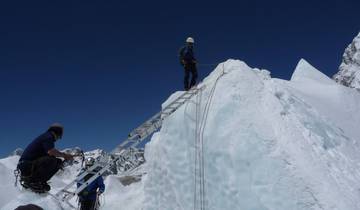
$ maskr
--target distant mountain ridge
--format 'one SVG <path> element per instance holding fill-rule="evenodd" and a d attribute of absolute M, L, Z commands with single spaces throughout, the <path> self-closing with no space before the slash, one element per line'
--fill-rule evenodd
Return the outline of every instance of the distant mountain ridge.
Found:
<path fill-rule="evenodd" d="M 351 44 L 346 48 L 344 53 L 342 62 L 339 68 L 339 72 L 334 75 L 333 78 L 336 82 L 345 86 L 353 88 L 360 90 L 360 32 L 353 40 Z"/>

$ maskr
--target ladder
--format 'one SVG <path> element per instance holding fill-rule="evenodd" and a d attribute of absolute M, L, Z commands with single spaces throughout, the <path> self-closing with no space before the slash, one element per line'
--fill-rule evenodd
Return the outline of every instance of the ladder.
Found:
<path fill-rule="evenodd" d="M 135 129 L 129 134 L 127 139 L 125 140 L 112 151 L 111 154 L 114 158 L 109 161 L 105 162 L 100 161 L 96 162 L 93 166 L 89 168 L 81 174 L 74 180 L 66 186 L 61 190 L 54 195 L 59 200 L 66 203 L 71 206 L 72 206 L 68 201 L 78 194 L 94 181 L 100 176 L 113 167 L 115 167 L 118 160 L 127 153 L 131 152 L 131 148 L 135 148 L 141 143 L 149 136 L 159 129 L 162 125 L 163 120 L 174 112 L 185 103 L 191 99 L 195 95 L 205 86 L 199 88 L 195 87 L 181 94 L 181 95 L 155 115 Z M 92 175 L 87 181 L 83 181 L 84 177 L 90 174 Z M 80 186 L 76 188 L 77 183 Z M 71 189 L 77 188 L 74 190 Z"/>

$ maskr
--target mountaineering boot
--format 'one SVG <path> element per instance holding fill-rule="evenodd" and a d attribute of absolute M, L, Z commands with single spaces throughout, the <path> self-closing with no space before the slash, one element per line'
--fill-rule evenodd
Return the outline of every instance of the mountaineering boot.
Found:
<path fill-rule="evenodd" d="M 21 181 L 20 184 L 26 189 L 30 188 L 30 183 L 28 182 Z"/>
<path fill-rule="evenodd" d="M 46 183 L 34 182 L 30 183 L 32 182 L 21 182 L 21 185 L 26 189 L 28 189 L 36 193 L 44 193 L 50 191 L 51 187 Z"/>
<path fill-rule="evenodd" d="M 46 192 L 50 191 L 51 188 L 49 184 L 45 182 L 43 184 L 42 182 L 42 187 Z"/>

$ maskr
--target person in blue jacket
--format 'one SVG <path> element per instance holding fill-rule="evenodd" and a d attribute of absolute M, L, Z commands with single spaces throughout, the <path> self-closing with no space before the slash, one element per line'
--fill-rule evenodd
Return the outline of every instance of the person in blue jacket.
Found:
<path fill-rule="evenodd" d="M 105 191 L 105 187 L 104 182 L 102 176 L 99 176 L 99 177 L 78 194 L 79 198 L 80 208 L 80 210 L 96 210 L 99 206 L 98 196 Z M 95 159 L 91 157 L 88 157 L 85 161 L 85 168 L 82 169 L 79 175 L 81 174 L 89 168 L 94 165 L 95 161 Z M 83 180 L 80 180 L 80 182 L 86 181 L 91 178 L 92 174 L 87 174 L 89 175 L 85 176 Z M 81 183 L 77 183 L 77 187 L 80 187 Z"/>
<path fill-rule="evenodd" d="M 185 73 L 184 80 L 184 88 L 186 91 L 196 85 L 197 78 L 198 76 L 196 63 L 197 63 L 194 52 L 194 40 L 192 37 L 188 37 L 186 41 L 186 45 L 180 49 L 179 55 L 180 61 L 184 68 Z M 190 74 L 191 72 L 192 76 L 190 84 L 189 83 Z"/>

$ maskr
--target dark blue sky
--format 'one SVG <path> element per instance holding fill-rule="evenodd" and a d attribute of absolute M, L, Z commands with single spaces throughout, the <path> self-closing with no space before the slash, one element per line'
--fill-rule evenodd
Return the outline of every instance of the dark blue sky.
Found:
<path fill-rule="evenodd" d="M 122 141 L 132 129 L 158 111 L 162 102 L 173 92 L 182 88 L 183 73 L 177 58 L 177 52 L 187 36 L 194 36 L 196 43 L 196 53 L 200 63 L 216 63 L 231 58 L 244 60 L 252 67 L 265 68 L 271 71 L 274 77 L 289 79 L 298 59 L 304 58 L 328 75 L 333 75 L 341 61 L 343 51 L 360 29 L 359 15 L 360 1 L 234 1 L 217 1 L 213 3 L 206 1 L 118 1 L 1 1 L 0 9 L 0 156 L 5 156 L 19 146 L 24 148 L 28 142 L 45 130 L 53 122 L 61 122 L 65 127 L 64 138 L 57 143 L 59 148 L 78 146 L 87 150 L 98 148 L 110 150 Z M 200 77 L 205 77 L 212 69 L 208 67 L 199 67 Z"/>

